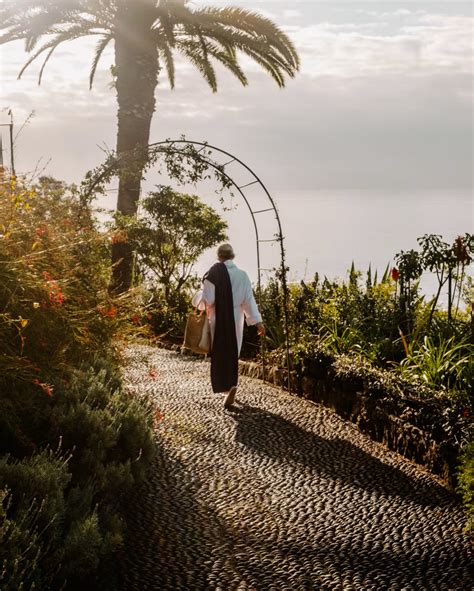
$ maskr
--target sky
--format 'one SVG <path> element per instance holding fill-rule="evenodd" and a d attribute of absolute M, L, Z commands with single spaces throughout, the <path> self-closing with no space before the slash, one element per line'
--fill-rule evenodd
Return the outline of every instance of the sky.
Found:
<path fill-rule="evenodd" d="M 219 67 L 219 90 L 215 95 L 189 64 L 179 62 L 176 89 L 171 91 L 163 74 L 157 92 L 157 108 L 152 127 L 152 142 L 184 135 L 189 139 L 207 141 L 240 157 L 264 180 L 279 207 L 285 234 L 289 236 L 288 253 L 296 276 L 316 270 L 339 274 L 350 264 L 350 255 L 359 256 L 361 266 L 373 259 L 382 264 L 397 245 L 399 250 L 414 246 L 417 233 L 429 227 L 452 236 L 474 229 L 472 202 L 473 174 L 472 3 L 454 0 L 397 2 L 384 1 L 296 0 L 290 3 L 277 0 L 236 0 L 230 4 L 253 9 L 273 19 L 293 39 L 301 58 L 301 72 L 281 90 L 254 64 L 243 59 L 251 83 L 245 88 Z M 24 173 L 38 169 L 70 182 L 77 182 L 104 158 L 103 149 L 114 149 L 116 126 L 114 92 L 111 88 L 112 47 L 104 56 L 93 90 L 88 90 L 88 76 L 94 41 L 80 40 L 63 46 L 47 67 L 41 87 L 37 85 L 38 66 L 33 65 L 19 81 L 15 78 L 26 56 L 20 43 L 1 47 L 1 108 L 12 108 L 17 132 L 31 111 L 34 115 L 15 141 L 16 167 Z M 369 240 L 370 227 L 382 217 L 387 228 Z M 225 6 L 229 2 L 193 0 L 192 6 Z M 334 248 L 334 237 L 344 232 L 344 248 Z M 249 262 L 248 236 L 239 237 Z M 243 219 L 238 217 L 233 235 L 242 234 Z M 356 232 L 350 221 L 361 214 Z M 1 122 L 8 122 L 5 110 L 0 113 Z M 421 217 L 419 226 L 413 223 L 413 216 Z"/>

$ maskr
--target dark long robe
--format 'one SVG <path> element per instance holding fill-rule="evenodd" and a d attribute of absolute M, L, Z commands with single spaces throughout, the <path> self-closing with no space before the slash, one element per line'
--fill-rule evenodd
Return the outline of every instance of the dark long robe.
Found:
<path fill-rule="evenodd" d="M 211 354 L 211 381 L 213 392 L 219 393 L 228 391 L 238 383 L 238 351 L 231 281 L 226 265 L 221 262 L 214 264 L 204 278 L 214 284 L 215 288 L 215 330 Z"/>

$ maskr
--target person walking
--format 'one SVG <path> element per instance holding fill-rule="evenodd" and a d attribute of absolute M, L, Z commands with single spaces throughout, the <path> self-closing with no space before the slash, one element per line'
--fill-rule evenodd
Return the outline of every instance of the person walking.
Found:
<path fill-rule="evenodd" d="M 218 260 L 204 276 L 202 290 L 193 297 L 193 305 L 202 309 L 205 305 L 210 324 L 212 340 L 211 361 L 211 381 L 213 392 L 226 394 L 224 408 L 229 408 L 234 404 L 238 383 L 238 361 L 243 339 L 244 320 L 248 325 L 256 325 L 259 337 L 263 337 L 265 333 L 265 328 L 255 300 L 251 283 L 247 273 L 236 266 L 233 260 L 235 256 L 232 246 L 227 243 L 220 245 L 217 250 L 217 256 Z"/>

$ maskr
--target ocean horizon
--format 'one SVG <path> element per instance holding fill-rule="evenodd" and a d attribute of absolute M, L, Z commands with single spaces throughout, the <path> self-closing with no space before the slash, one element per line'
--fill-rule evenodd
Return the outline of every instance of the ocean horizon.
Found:
<path fill-rule="evenodd" d="M 380 280 L 386 268 L 396 266 L 395 255 L 402 250 L 420 249 L 416 239 L 426 234 L 440 234 L 447 243 L 452 243 L 459 234 L 474 233 L 474 198 L 471 190 L 401 190 L 397 191 L 377 190 L 269 189 L 278 211 L 282 228 L 287 265 L 289 269 L 288 278 L 290 282 L 311 281 L 316 272 L 323 279 L 347 279 L 352 263 L 364 274 L 370 266 L 373 277 L 376 271 Z M 249 209 L 239 195 L 225 195 L 222 205 L 211 184 L 196 187 L 176 187 L 181 191 L 196 194 L 206 203 L 212 206 L 229 223 L 228 235 L 236 253 L 236 264 L 247 271 L 252 281 L 257 282 L 256 236 Z M 261 242 L 260 251 L 263 283 L 274 274 L 274 269 L 280 266 L 280 247 L 278 242 Z M 265 241 L 274 239 L 278 229 L 273 210 L 256 215 L 260 239 Z M 428 298 L 433 296 L 438 286 L 435 275 L 425 272 L 420 283 L 421 292 Z M 215 249 L 208 249 L 198 260 L 194 270 L 202 276 L 215 261 Z M 269 203 L 261 192 L 247 190 L 252 209 L 256 211 L 270 207 Z M 115 208 L 115 192 L 98 198 L 97 205 L 111 210 Z M 152 184 L 148 181 L 143 194 L 152 189 Z M 439 303 L 447 303 L 444 289 Z M 470 266 L 467 273 L 474 276 L 474 265 Z"/>
<path fill-rule="evenodd" d="M 289 271 L 288 277 L 291 282 L 310 281 L 317 272 L 321 278 L 346 278 L 353 262 L 356 269 L 365 273 L 370 265 L 373 275 L 376 271 L 380 280 L 387 266 L 395 266 L 395 254 L 403 250 L 420 249 L 416 239 L 426 234 L 440 234 L 446 242 L 452 243 L 459 234 L 474 233 L 474 199 L 470 190 L 426 190 L 408 191 L 360 190 L 276 190 L 271 192 L 280 216 Z M 246 206 L 235 197 L 232 205 L 239 204 L 235 210 L 222 212 L 216 197 L 203 199 L 212 204 L 229 223 L 229 241 L 235 246 L 237 264 L 247 270 L 252 280 L 257 281 L 255 234 L 250 214 Z M 279 243 L 261 243 L 261 267 L 273 268 L 279 265 Z M 272 239 L 275 227 L 273 212 L 257 216 L 262 239 Z M 429 297 L 436 293 L 437 281 L 433 274 L 425 273 L 420 286 L 422 293 Z M 202 274 L 214 260 L 214 251 L 205 253 L 198 262 L 197 271 Z M 261 277 L 264 281 L 269 272 L 264 272 Z M 472 264 L 468 274 L 473 274 Z"/>

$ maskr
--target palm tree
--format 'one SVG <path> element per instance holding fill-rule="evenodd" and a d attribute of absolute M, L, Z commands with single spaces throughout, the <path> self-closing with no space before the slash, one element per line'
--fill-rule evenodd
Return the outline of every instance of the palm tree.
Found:
<path fill-rule="evenodd" d="M 104 50 L 113 40 L 115 49 L 115 63 L 113 67 L 118 106 L 117 154 L 122 167 L 120 172 L 117 210 L 126 216 L 136 214 L 152 118 L 155 108 L 155 92 L 161 70 L 165 67 L 172 89 L 175 81 L 175 53 L 179 52 L 192 62 L 213 90 L 217 92 L 217 80 L 213 63 L 219 62 L 232 72 L 244 86 L 249 82 L 238 61 L 237 52 L 245 54 L 259 64 L 275 81 L 279 87 L 285 86 L 285 76 L 294 77 L 299 67 L 298 55 L 290 39 L 270 20 L 252 11 L 234 7 L 192 9 L 187 6 L 187 0 L 4 0 L 0 10 L 0 44 L 18 40 L 25 40 L 25 50 L 32 54 L 19 74 L 19 78 L 29 65 L 40 58 L 44 59 L 38 75 L 40 84 L 46 65 L 56 49 L 64 42 L 87 36 L 97 36 L 98 40 L 90 72 L 90 88 L 93 83 L 97 67 Z M 126 243 L 113 244 L 112 258 L 114 273 L 113 285 L 118 292 L 130 288 L 132 275 L 132 248 Z M 134 153 L 133 164 L 127 162 L 126 155 Z M 137 151 L 142 150 L 143 158 L 137 159 Z"/>

